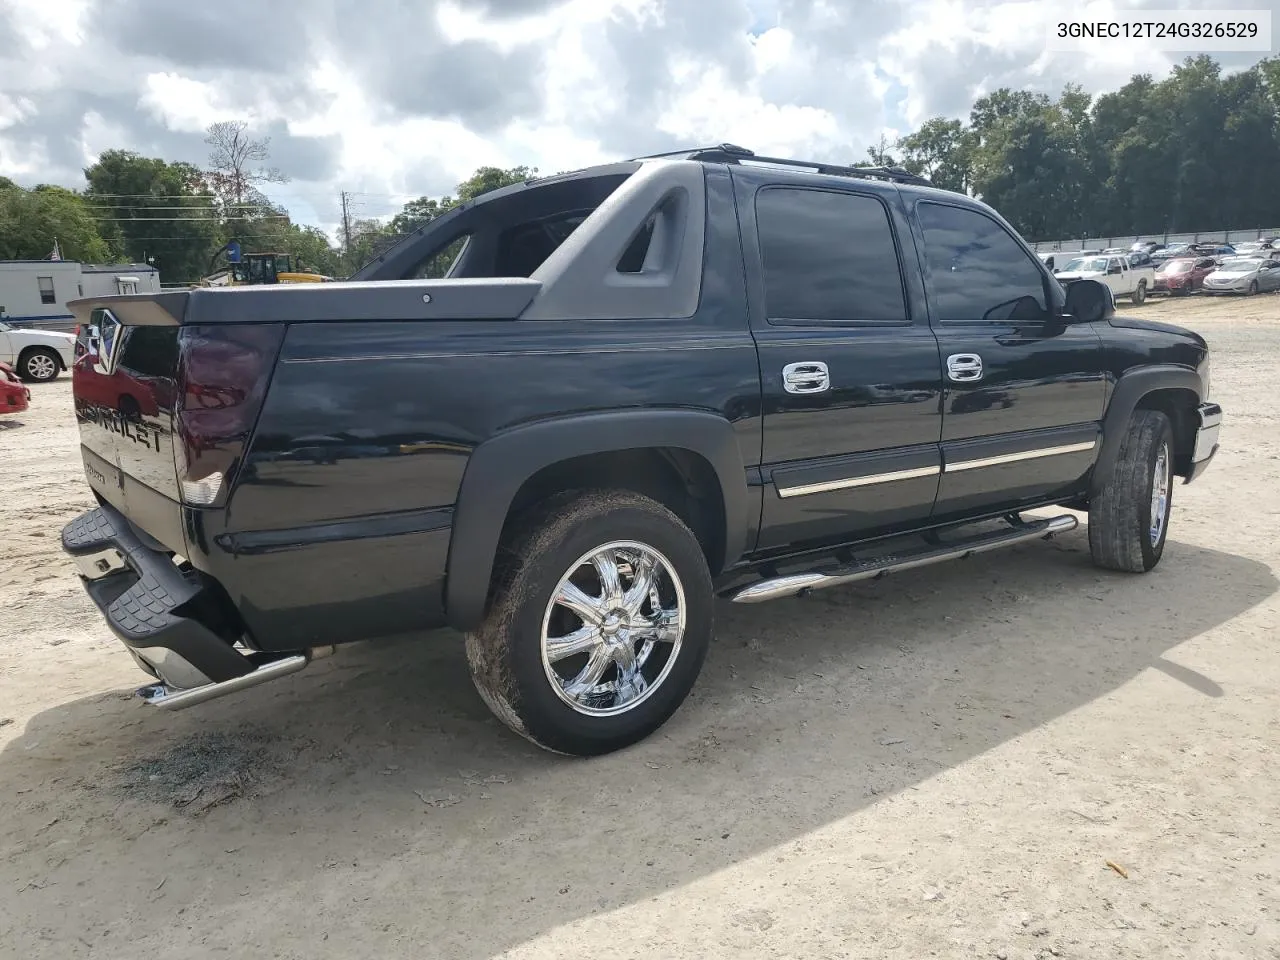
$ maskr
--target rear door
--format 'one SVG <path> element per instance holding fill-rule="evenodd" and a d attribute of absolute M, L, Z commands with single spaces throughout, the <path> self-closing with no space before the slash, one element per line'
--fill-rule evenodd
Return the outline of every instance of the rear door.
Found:
<path fill-rule="evenodd" d="M 762 471 L 765 488 L 759 549 L 772 550 L 873 535 L 892 527 L 928 520 L 938 485 L 941 379 L 936 342 L 928 324 L 918 268 L 903 271 L 903 250 L 912 250 L 909 227 L 895 186 L 841 178 L 819 179 L 774 171 L 733 169 L 748 273 L 751 327 L 757 343 L 764 406 Z"/>
<path fill-rule="evenodd" d="M 942 522 L 981 510 L 1002 510 L 1080 490 L 1096 456 L 1105 397 L 1100 337 L 1091 324 L 1063 324 L 1053 308 L 1063 300 L 1062 286 L 1045 272 L 1029 250 L 998 220 L 975 208 L 922 199 L 914 204 L 934 328 L 943 362 L 944 390 L 942 440 L 944 466 L 934 519 Z"/>

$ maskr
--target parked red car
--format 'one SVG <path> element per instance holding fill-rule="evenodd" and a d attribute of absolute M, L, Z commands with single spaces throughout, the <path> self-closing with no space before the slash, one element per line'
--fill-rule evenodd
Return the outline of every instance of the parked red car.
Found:
<path fill-rule="evenodd" d="M 1202 288 L 1205 277 L 1215 269 L 1216 263 L 1213 257 L 1186 257 L 1167 260 L 1156 270 L 1153 292 L 1166 292 L 1172 295 L 1187 295 Z"/>
<path fill-rule="evenodd" d="M 0 363 L 0 415 L 18 413 L 28 410 L 30 398 L 30 391 L 21 381 L 8 364 Z"/>

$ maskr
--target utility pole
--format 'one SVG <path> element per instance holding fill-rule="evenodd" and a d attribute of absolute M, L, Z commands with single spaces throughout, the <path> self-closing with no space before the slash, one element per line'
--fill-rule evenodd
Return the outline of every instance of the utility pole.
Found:
<path fill-rule="evenodd" d="M 350 194 L 344 190 L 340 192 L 342 212 L 343 248 L 343 253 L 344 259 L 349 258 L 351 247 Z"/>

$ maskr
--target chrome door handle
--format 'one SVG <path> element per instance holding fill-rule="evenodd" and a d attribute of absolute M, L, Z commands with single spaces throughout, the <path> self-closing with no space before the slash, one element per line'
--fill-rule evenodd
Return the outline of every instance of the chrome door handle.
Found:
<path fill-rule="evenodd" d="M 783 381 L 786 392 L 794 394 L 807 394 L 827 391 L 831 385 L 828 367 L 824 362 L 813 361 L 790 363 L 783 367 Z"/>
<path fill-rule="evenodd" d="M 983 363 L 980 355 L 969 353 L 964 354 L 955 354 L 948 357 L 946 362 L 948 377 L 954 382 L 973 382 L 983 379 Z"/>

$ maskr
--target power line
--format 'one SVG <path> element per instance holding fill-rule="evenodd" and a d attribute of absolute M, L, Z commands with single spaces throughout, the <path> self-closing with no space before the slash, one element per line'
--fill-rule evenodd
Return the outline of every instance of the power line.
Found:
<path fill-rule="evenodd" d="M 211 204 L 204 206 L 180 205 L 155 205 L 135 203 L 86 203 L 82 206 L 93 209 L 139 209 L 152 211 L 157 210 L 199 210 L 203 209 L 218 210 L 231 210 L 246 209 L 250 210 L 263 209 L 274 209 L 272 204 Z"/>
<path fill-rule="evenodd" d="M 205 235 L 172 235 L 168 236 L 130 237 L 119 238 L 128 243 L 143 242 L 174 241 L 196 241 L 207 242 L 211 239 Z M 287 235 L 277 234 L 237 234 L 235 239 L 245 241 L 270 240 L 274 242 L 281 242 L 289 239 Z"/>
<path fill-rule="evenodd" d="M 90 190 L 78 194 L 83 197 L 143 199 L 180 199 L 201 200 L 215 197 L 215 194 L 192 194 L 188 193 L 172 194 L 132 194 L 102 193 Z M 350 196 L 366 196 L 386 198 L 396 198 L 404 196 L 416 197 L 424 194 L 409 192 L 347 191 Z M 325 197 L 332 195 L 322 189 L 308 190 L 300 190 L 291 187 L 287 192 L 302 196 Z"/>
<path fill-rule="evenodd" d="M 142 222 L 198 222 L 216 224 L 220 224 L 224 218 L 213 216 L 208 217 L 160 217 L 156 218 L 144 217 L 91 217 L 86 219 L 97 222 L 131 223 Z M 255 218 L 262 220 L 287 220 L 291 219 L 286 213 L 276 215 L 263 215 Z"/>

